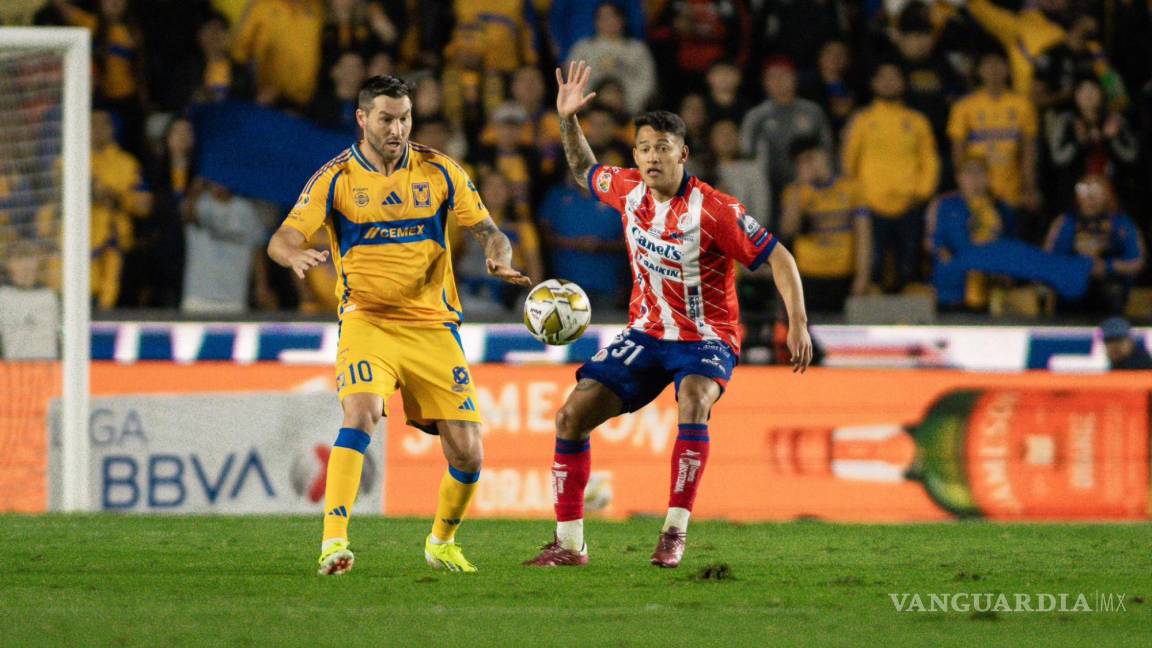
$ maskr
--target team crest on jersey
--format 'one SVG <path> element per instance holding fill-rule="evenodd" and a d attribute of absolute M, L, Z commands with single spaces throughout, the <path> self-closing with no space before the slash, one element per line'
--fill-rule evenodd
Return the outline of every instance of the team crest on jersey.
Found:
<path fill-rule="evenodd" d="M 354 189 L 354 201 L 357 206 L 362 208 L 367 206 L 369 204 L 370 200 L 369 196 L 366 190 L 362 189 Z"/>
<path fill-rule="evenodd" d="M 431 207 L 431 200 L 430 187 L 428 182 L 412 183 L 413 207 Z"/>
<path fill-rule="evenodd" d="M 612 177 L 611 171 L 604 169 L 599 172 L 597 176 L 597 188 L 600 192 L 605 193 L 609 191 L 611 187 Z"/>

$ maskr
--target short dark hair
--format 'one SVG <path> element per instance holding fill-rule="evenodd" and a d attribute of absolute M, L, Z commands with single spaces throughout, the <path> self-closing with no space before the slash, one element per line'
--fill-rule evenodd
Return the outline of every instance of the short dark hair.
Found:
<path fill-rule="evenodd" d="M 818 150 L 825 151 L 825 147 L 822 141 L 817 136 L 806 136 L 795 139 L 789 146 L 789 152 L 790 158 L 794 161 L 804 154 L 814 150 Z"/>
<path fill-rule="evenodd" d="M 383 96 L 399 99 L 410 95 L 411 87 L 401 78 L 389 75 L 377 75 L 367 79 L 362 83 L 358 96 L 358 107 L 363 110 L 369 110 L 373 101 L 376 97 Z"/>
<path fill-rule="evenodd" d="M 669 133 L 678 136 L 681 140 L 685 139 L 687 132 L 687 126 L 681 117 L 674 113 L 662 110 L 644 112 L 634 118 L 633 122 L 637 131 L 645 125 L 658 132 Z"/>

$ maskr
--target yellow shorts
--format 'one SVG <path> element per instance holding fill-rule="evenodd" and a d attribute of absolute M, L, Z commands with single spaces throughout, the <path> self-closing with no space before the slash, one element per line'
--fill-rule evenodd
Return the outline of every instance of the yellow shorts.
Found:
<path fill-rule="evenodd" d="M 338 394 L 341 400 L 349 394 L 370 393 L 383 397 L 387 417 L 387 401 L 398 388 L 401 392 L 404 410 L 409 424 L 431 434 L 436 434 L 435 420 L 452 420 L 481 423 L 475 388 L 455 325 L 427 327 L 375 322 L 361 318 L 347 318 L 341 324 L 336 368 Z"/>

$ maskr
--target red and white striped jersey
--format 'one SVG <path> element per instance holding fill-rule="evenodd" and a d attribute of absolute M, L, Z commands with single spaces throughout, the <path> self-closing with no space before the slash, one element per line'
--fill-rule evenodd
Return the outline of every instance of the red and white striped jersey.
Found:
<path fill-rule="evenodd" d="M 739 354 L 740 336 L 734 261 L 754 270 L 766 260 L 778 240 L 749 215 L 741 203 L 695 177 L 686 174 L 676 195 L 666 203 L 657 203 L 643 181 L 640 170 L 598 165 L 588 172 L 588 189 L 602 202 L 620 211 L 634 280 L 629 309 L 629 326 L 661 340 L 682 341 L 721 340 Z"/>

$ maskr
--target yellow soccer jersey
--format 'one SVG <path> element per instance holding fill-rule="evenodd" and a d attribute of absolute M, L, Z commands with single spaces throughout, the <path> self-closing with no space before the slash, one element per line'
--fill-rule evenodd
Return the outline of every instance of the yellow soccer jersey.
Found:
<path fill-rule="evenodd" d="M 795 183 L 786 188 L 784 202 L 799 200 L 802 217 L 801 233 L 795 242 L 795 252 L 798 268 L 802 276 L 821 278 L 845 278 L 855 275 L 855 218 L 868 218 L 869 214 L 862 191 L 857 183 L 842 176 L 822 185 Z"/>
<path fill-rule="evenodd" d="M 963 98 L 953 106 L 948 125 L 948 134 L 951 140 L 963 142 L 966 153 L 984 157 L 988 163 L 990 185 L 995 196 L 1011 205 L 1018 205 L 1021 197 L 1021 165 L 1024 141 L 1036 137 L 1038 129 L 1036 112 L 1030 101 L 1022 95 L 1006 92 L 996 99 L 984 91 L 978 91 Z"/>
<path fill-rule="evenodd" d="M 440 152 L 411 142 L 394 173 L 385 176 L 365 158 L 355 144 L 322 167 L 307 183 L 297 203 L 284 222 L 309 238 L 323 225 L 331 238 L 332 259 L 337 271 L 337 290 L 340 318 L 365 317 L 378 321 L 437 326 L 462 320 L 446 234 L 450 212 L 459 226 L 470 227 L 490 217 L 473 183 L 457 163 Z"/>

